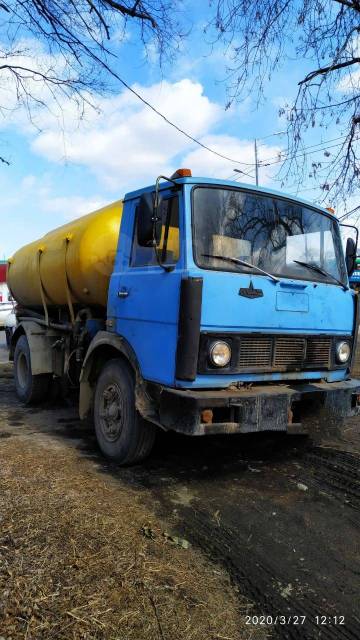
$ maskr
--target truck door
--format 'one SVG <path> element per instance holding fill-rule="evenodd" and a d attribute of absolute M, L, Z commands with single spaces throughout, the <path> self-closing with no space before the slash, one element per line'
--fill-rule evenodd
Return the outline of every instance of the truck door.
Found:
<path fill-rule="evenodd" d="M 174 270 L 167 272 L 159 265 L 153 247 L 140 247 L 137 241 L 136 223 L 138 212 L 139 199 L 125 202 L 118 253 L 110 285 L 108 312 L 108 317 L 113 319 L 117 333 L 125 338 L 135 351 L 144 379 L 170 385 L 174 383 L 176 350 L 177 342 L 180 286 L 183 269 L 184 252 L 181 240 L 182 228 L 182 199 L 179 193 L 169 192 L 162 192 L 162 200 L 160 212 L 163 223 L 163 230 L 158 250 L 164 264 L 174 265 Z M 165 234 L 166 220 L 169 220 L 169 232 Z"/>

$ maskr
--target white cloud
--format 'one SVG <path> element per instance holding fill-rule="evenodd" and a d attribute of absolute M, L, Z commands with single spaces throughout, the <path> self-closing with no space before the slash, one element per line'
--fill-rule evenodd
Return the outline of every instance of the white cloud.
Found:
<path fill-rule="evenodd" d="M 138 184 L 139 179 L 153 181 L 155 175 L 171 168 L 172 159 L 182 153 L 189 145 L 189 141 L 131 94 L 124 92 L 117 97 L 104 99 L 99 103 L 100 113 L 91 112 L 79 125 L 75 121 L 72 106 L 64 108 L 64 132 L 60 132 L 57 126 L 48 126 L 47 130 L 37 135 L 33 143 L 33 149 L 38 153 L 55 162 L 62 162 L 65 158 L 69 161 L 87 167 L 108 186 L 120 189 L 122 184 Z M 201 137 L 220 121 L 222 116 L 221 107 L 206 97 L 200 84 L 185 79 L 173 84 L 165 82 L 147 88 L 135 86 L 134 88 L 142 94 L 146 100 L 155 105 L 171 120 L 196 137 Z"/>
<path fill-rule="evenodd" d="M 86 167 L 108 188 L 120 194 L 127 189 L 151 183 L 158 174 L 172 172 L 180 164 L 188 164 L 195 174 L 225 177 L 232 173 L 234 163 L 220 158 L 197 146 L 166 122 L 129 92 L 123 92 L 119 96 L 98 100 L 99 112 L 89 109 L 80 124 L 76 119 L 72 103 L 64 105 L 63 121 L 64 131 L 59 131 L 58 122 L 46 115 L 46 129 L 33 138 L 32 149 L 52 162 L 60 163 L 65 161 Z M 235 136 L 210 133 L 215 129 L 230 123 L 237 112 L 225 112 L 222 106 L 212 101 L 205 95 L 202 84 L 186 79 L 174 83 L 164 82 L 147 87 L 134 86 L 135 90 L 181 128 L 222 154 L 244 162 L 254 163 L 252 144 Z M 262 147 L 262 156 L 275 155 L 279 149 L 273 147 Z"/>
<path fill-rule="evenodd" d="M 61 184 L 54 184 L 54 180 L 47 176 L 37 177 L 31 174 L 24 177 L 21 183 L 17 198 L 20 204 L 25 200 L 35 202 L 38 213 L 42 216 L 43 220 L 48 220 L 49 228 L 59 225 L 95 210 L 107 204 L 106 199 L 100 195 L 94 195 L 87 197 L 75 195 L 61 195 Z"/>
<path fill-rule="evenodd" d="M 354 91 L 358 91 L 360 88 L 360 70 L 356 70 L 349 73 L 342 78 L 339 82 L 337 86 L 337 90 L 344 93 L 350 93 Z"/>
<path fill-rule="evenodd" d="M 231 175 L 235 175 L 235 168 L 242 171 L 244 173 L 238 173 L 237 178 L 242 182 L 254 183 L 254 176 L 255 172 L 254 161 L 254 143 L 251 141 L 242 141 L 234 137 L 226 135 L 211 135 L 203 138 L 202 142 L 219 153 L 238 160 L 245 164 L 230 163 L 215 155 L 211 154 L 206 150 L 201 148 L 197 148 L 186 155 L 183 161 L 185 165 L 192 169 L 194 175 L 222 178 L 227 178 Z M 276 156 L 279 150 L 278 147 L 274 147 L 267 146 L 261 148 L 261 160 Z M 269 184 L 271 180 L 270 172 L 259 169 L 260 182 L 262 185 Z"/>
<path fill-rule="evenodd" d="M 72 220 L 100 208 L 106 204 L 105 199 L 100 196 L 87 198 L 79 196 L 52 196 L 50 193 L 48 196 L 42 199 L 40 205 L 43 212 L 51 214 L 56 214 L 61 216 L 64 222 Z"/>
<path fill-rule="evenodd" d="M 124 90 L 119 95 L 107 97 L 87 96 L 99 108 L 95 109 L 86 105 L 80 120 L 77 105 L 64 98 L 55 103 L 46 95 L 47 108 L 41 108 L 36 111 L 37 130 L 29 124 L 25 110 L 20 108 L 2 122 L 2 127 L 16 127 L 17 133 L 23 134 L 34 152 L 42 159 L 38 169 L 35 161 L 28 174 L 2 189 L 1 209 L 6 213 L 7 230 L 0 250 L 9 255 L 20 245 L 30 241 L 51 229 L 123 196 L 126 191 L 152 184 L 158 174 L 170 175 L 179 166 L 190 166 L 194 175 L 226 178 L 233 174 L 233 167 L 239 167 L 253 174 L 254 151 L 252 141 L 236 134 L 222 133 L 231 130 L 240 121 L 244 131 L 245 122 L 243 111 L 248 109 L 248 104 L 225 111 L 222 105 L 206 96 L 201 83 L 186 78 L 179 81 L 165 81 L 148 86 L 134 85 L 134 89 L 180 127 L 205 144 L 222 154 L 250 165 L 238 165 L 223 159 L 199 147 L 167 123 L 128 91 Z M 261 146 L 260 156 L 263 160 L 278 153 L 278 147 Z M 263 169 L 260 173 L 261 184 L 268 184 L 270 179 Z M 241 176 L 240 181 L 254 182 L 254 178 Z M 0 86 L 0 105 L 4 96 L 4 86 Z M 10 85 L 5 88 L 11 93 Z"/>
<path fill-rule="evenodd" d="M 84 93 L 83 113 L 79 111 L 79 105 L 67 97 L 58 94 L 55 98 L 42 82 L 34 81 L 30 76 L 27 81 L 28 89 L 40 103 L 31 113 L 31 123 L 25 104 L 17 100 L 14 79 L 10 73 L 0 76 L 0 106 L 6 104 L 8 109 L 0 123 L 3 128 L 13 126 L 28 137 L 33 151 L 52 163 L 76 165 L 90 171 L 101 183 L 101 190 L 111 190 L 116 198 L 127 190 L 153 182 L 159 173 L 170 173 L 186 160 L 192 161 L 195 174 L 226 176 L 232 172 L 232 163 L 221 159 L 202 149 L 173 127 L 130 92 L 125 89 L 118 95 L 106 97 Z M 234 135 L 225 135 L 213 132 L 228 129 L 241 117 L 244 126 L 244 115 L 249 111 L 249 100 L 226 111 L 222 105 L 208 98 L 201 83 L 195 80 L 186 78 L 173 82 L 165 81 L 148 86 L 133 85 L 134 89 L 149 103 L 153 105 L 172 122 L 192 136 L 201 140 L 224 155 L 247 162 L 251 155 L 250 143 Z M 47 73 L 61 74 L 65 72 L 61 58 L 47 55 L 38 41 L 24 40 L 14 45 L 14 56 L 7 61 Z"/>
<path fill-rule="evenodd" d="M 338 91 L 345 93 L 357 92 L 360 88 L 360 70 L 357 69 L 357 65 L 354 65 L 348 68 L 351 70 L 343 76 L 338 83 L 336 87 Z M 360 55 L 360 34 L 355 34 L 350 40 L 348 44 L 346 49 L 349 59 L 354 58 L 358 58 Z"/>

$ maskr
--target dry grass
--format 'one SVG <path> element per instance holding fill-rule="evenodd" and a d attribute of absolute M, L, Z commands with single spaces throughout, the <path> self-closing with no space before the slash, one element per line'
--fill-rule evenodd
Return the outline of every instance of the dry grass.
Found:
<path fill-rule="evenodd" d="M 240 601 L 225 572 L 219 566 L 208 564 L 196 548 L 183 549 L 174 545 L 162 535 L 165 527 L 146 506 L 145 491 L 117 482 L 97 472 L 93 462 L 78 456 L 77 452 L 63 445 L 48 448 L 39 438 L 20 437 L 0 440 L 0 635 L 9 640 L 71 639 L 142 640 L 233 640 L 253 637 L 254 630 L 245 627 L 243 614 L 247 604 Z M 155 539 L 146 537 L 140 529 L 148 525 L 155 533 Z"/>

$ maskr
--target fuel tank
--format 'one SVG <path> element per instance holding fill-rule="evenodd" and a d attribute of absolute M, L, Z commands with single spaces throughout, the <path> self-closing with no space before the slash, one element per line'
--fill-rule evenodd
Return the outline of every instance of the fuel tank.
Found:
<path fill-rule="evenodd" d="M 29 307 L 42 306 L 42 292 L 48 305 L 66 305 L 70 293 L 73 304 L 106 306 L 109 281 L 113 268 L 118 241 L 122 209 L 122 201 L 117 201 L 103 208 L 75 220 L 48 233 L 39 240 L 25 246 L 16 252 L 8 263 L 7 282 L 14 298 L 19 304 Z"/>

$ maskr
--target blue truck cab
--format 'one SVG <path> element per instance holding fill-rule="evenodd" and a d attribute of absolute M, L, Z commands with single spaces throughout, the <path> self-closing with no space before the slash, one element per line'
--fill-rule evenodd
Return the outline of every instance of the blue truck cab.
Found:
<path fill-rule="evenodd" d="M 157 427 L 190 435 L 269 431 L 305 432 L 307 417 L 331 414 L 340 417 L 357 413 L 360 382 L 351 378 L 358 326 L 358 297 L 349 286 L 348 277 L 355 265 L 356 245 L 350 238 L 343 252 L 339 222 L 329 211 L 283 193 L 224 180 L 192 177 L 189 171 L 181 171 L 155 185 L 129 193 L 125 196 L 119 242 L 108 294 L 106 330 L 98 331 L 91 342 L 83 364 L 80 382 L 80 414 L 84 417 L 92 407 L 98 440 L 103 452 L 124 464 L 139 460 L 149 453 Z"/>

